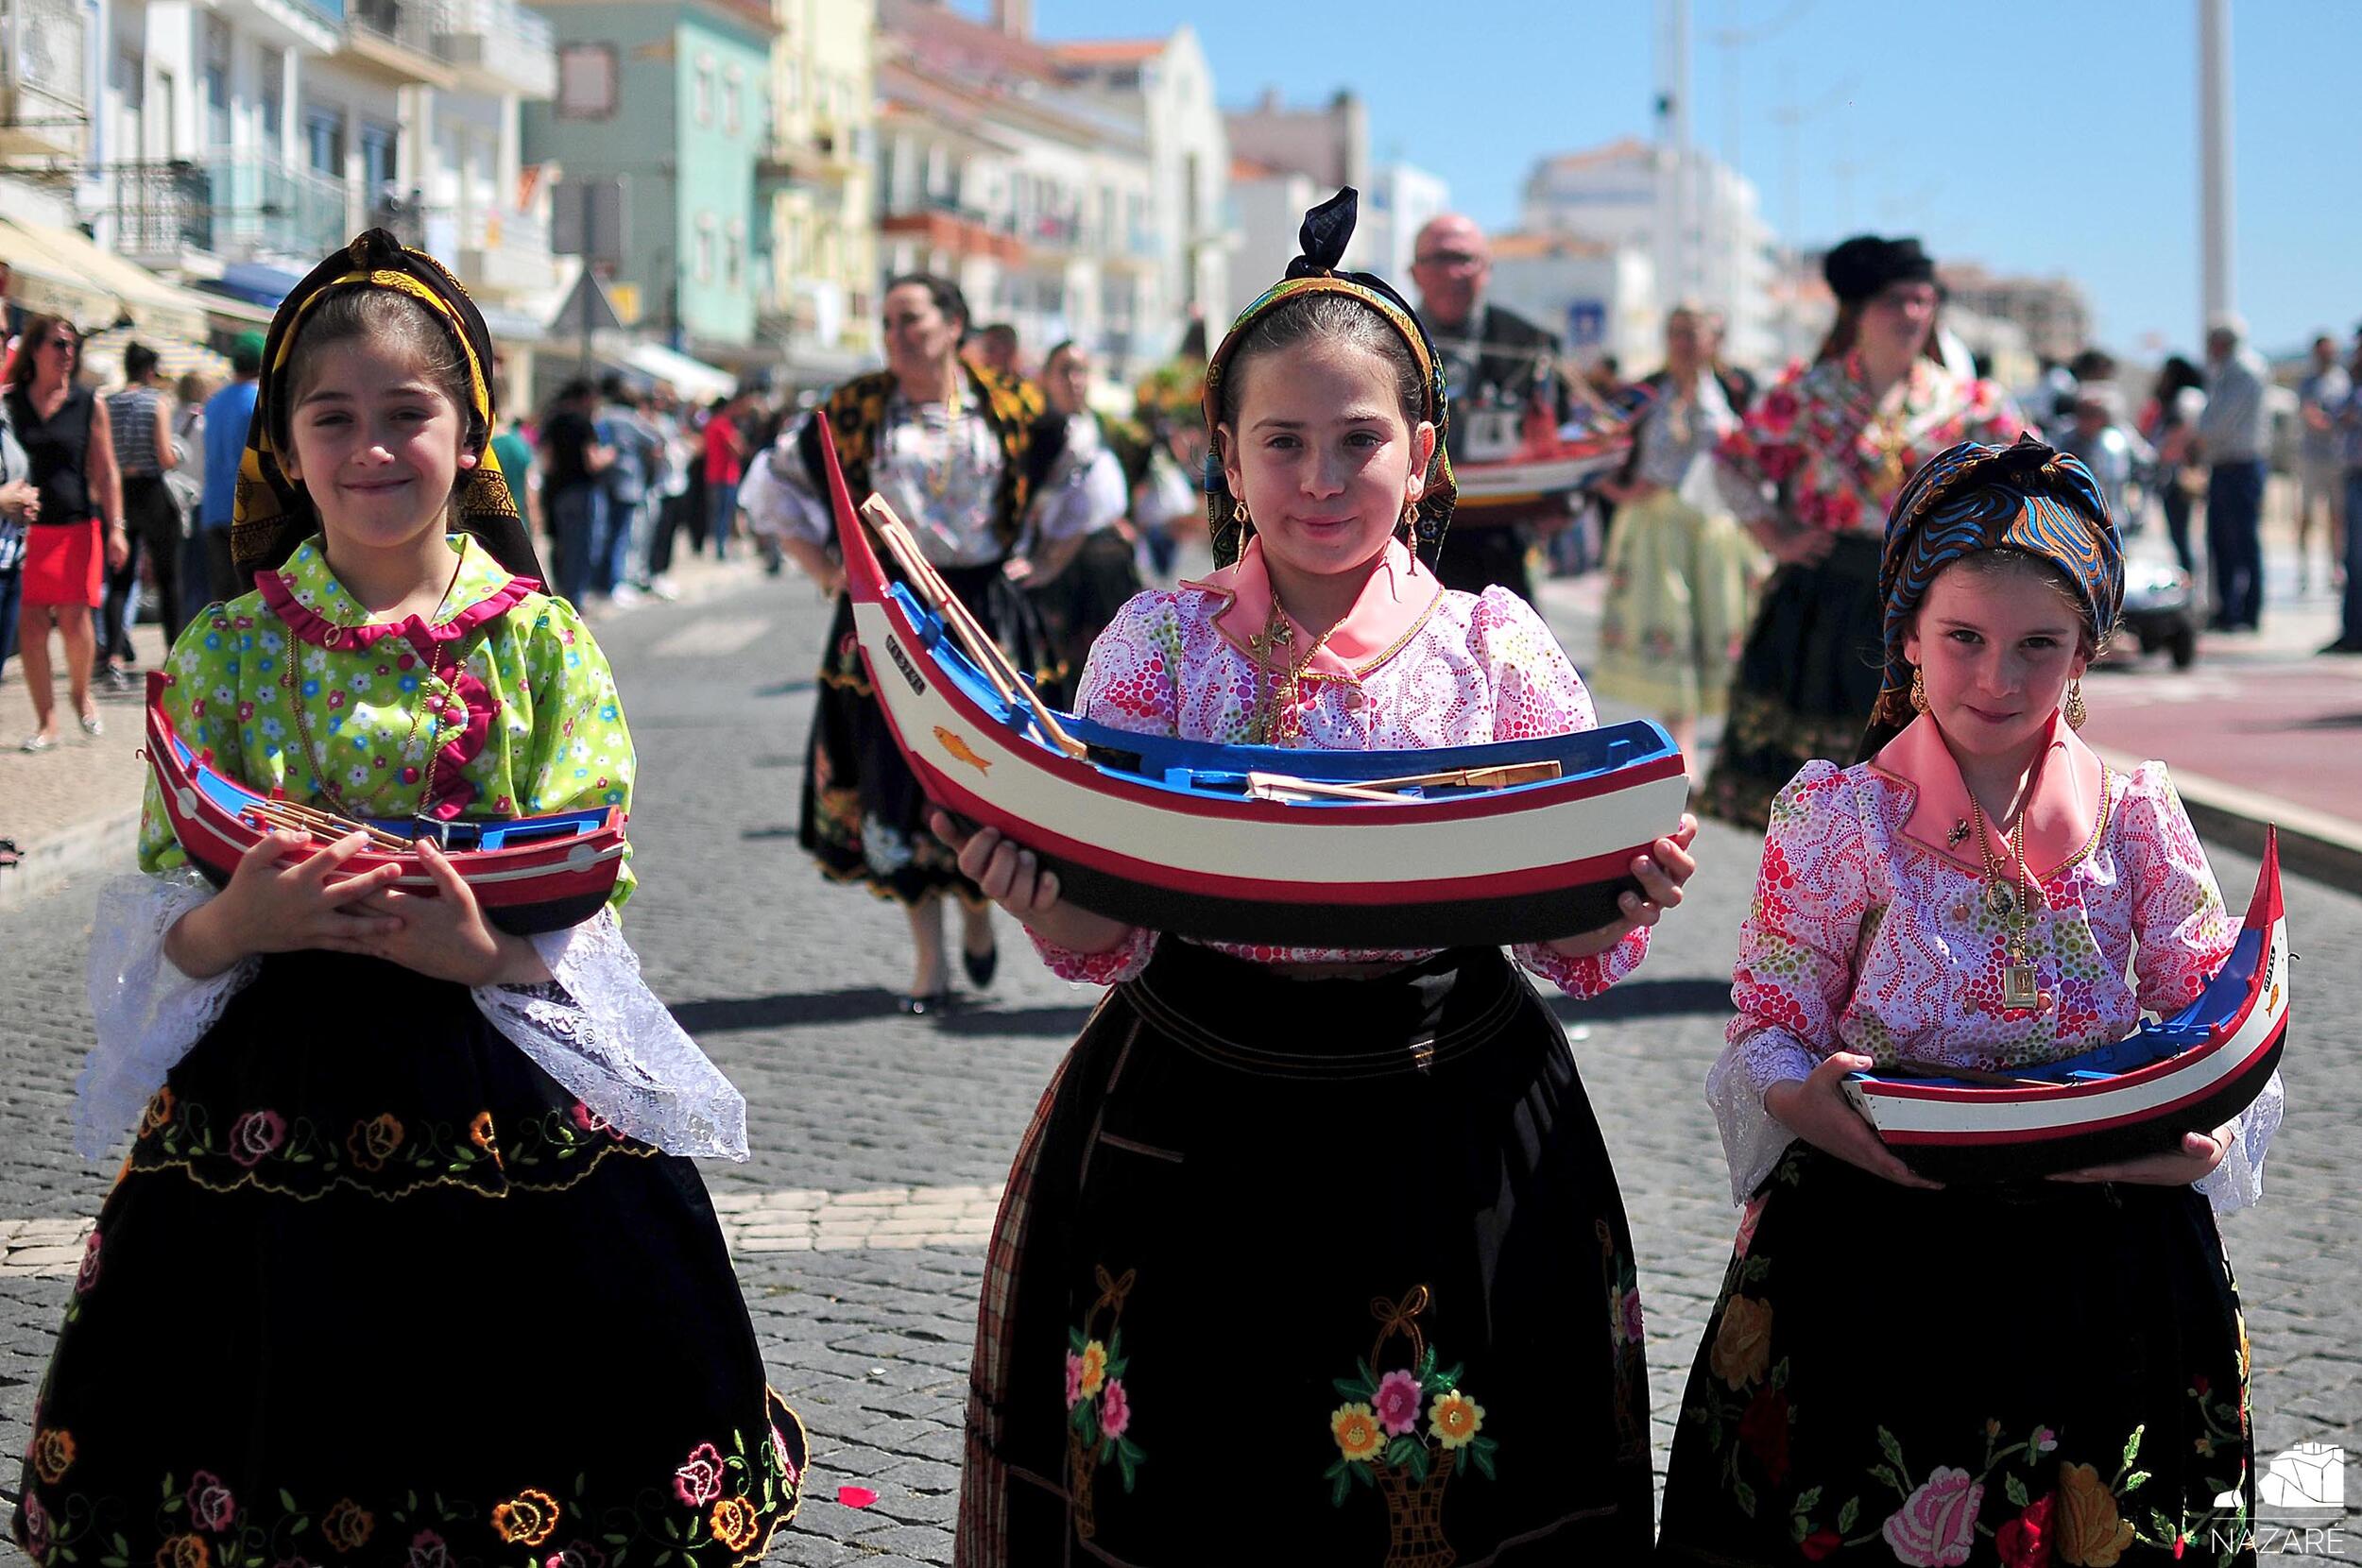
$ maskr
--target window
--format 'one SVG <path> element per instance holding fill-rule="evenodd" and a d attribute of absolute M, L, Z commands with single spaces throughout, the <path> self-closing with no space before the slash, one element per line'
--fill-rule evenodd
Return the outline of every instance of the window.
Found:
<path fill-rule="evenodd" d="M 373 203 L 389 196 L 398 177 L 399 128 L 366 121 L 360 132 L 363 189 L 368 199 Z"/>
<path fill-rule="evenodd" d="M 710 213 L 700 213 L 697 220 L 698 230 L 694 240 L 693 262 L 693 277 L 700 283 L 710 283 L 714 277 L 717 243 L 714 219 Z"/>
<path fill-rule="evenodd" d="M 722 99 L 722 120 L 724 132 L 734 137 L 743 129 L 743 74 L 734 63 L 724 71 Z"/>
<path fill-rule="evenodd" d="M 308 163 L 314 171 L 341 179 L 345 175 L 345 138 L 344 116 L 339 110 L 311 105 L 305 111 L 305 130 Z"/>
<path fill-rule="evenodd" d="M 693 111 L 694 121 L 698 126 L 711 126 L 714 117 L 715 83 L 715 61 L 710 54 L 698 57 L 694 66 L 693 81 Z"/>
<path fill-rule="evenodd" d="M 733 219 L 724 239 L 723 251 L 723 281 L 726 287 L 734 290 L 742 287 L 745 247 L 744 223 L 740 220 Z"/>
<path fill-rule="evenodd" d="M 558 52 L 558 81 L 555 113 L 560 119 L 605 119 L 614 115 L 617 97 L 617 58 L 615 44 L 599 43 L 577 43 L 562 44 Z"/>
<path fill-rule="evenodd" d="M 227 148 L 233 140 L 230 86 L 230 35 L 227 27 L 217 17 L 205 18 L 206 49 L 201 77 L 207 148 Z"/>

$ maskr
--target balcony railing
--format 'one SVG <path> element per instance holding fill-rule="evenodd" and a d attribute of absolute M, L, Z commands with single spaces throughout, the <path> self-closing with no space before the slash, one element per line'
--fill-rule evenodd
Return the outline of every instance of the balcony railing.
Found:
<path fill-rule="evenodd" d="M 532 97 L 554 97 L 556 85 L 555 28 L 545 18 L 512 0 L 445 0 L 435 43 L 436 55 L 450 64 Z"/>
<path fill-rule="evenodd" d="M 122 162 L 108 166 L 115 249 L 130 259 L 175 259 L 192 249 L 236 261 L 271 257 L 311 261 L 350 238 L 347 182 L 256 155 L 218 153 L 200 161 Z"/>
<path fill-rule="evenodd" d="M 443 6 L 436 0 L 352 0 L 347 8 L 348 23 L 352 28 L 423 55 L 436 55 L 436 36 L 446 29 Z"/>

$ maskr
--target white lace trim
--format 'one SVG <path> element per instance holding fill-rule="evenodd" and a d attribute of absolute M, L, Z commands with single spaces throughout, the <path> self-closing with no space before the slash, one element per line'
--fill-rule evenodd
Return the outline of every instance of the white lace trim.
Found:
<path fill-rule="evenodd" d="M 2257 1099 L 2231 1123 L 2234 1134 L 2223 1160 L 2210 1174 L 2194 1185 L 2208 1198 L 2216 1213 L 2224 1214 L 2255 1204 L 2263 1195 L 2265 1163 L 2268 1146 L 2283 1118 L 2285 1096 L 2281 1075 L 2276 1069 Z"/>
<path fill-rule="evenodd" d="M 1743 1206 L 1775 1166 L 1796 1135 L 1764 1108 L 1763 1094 L 1774 1082 L 1808 1078 L 1816 1063 L 1810 1052 L 1786 1032 L 1766 1028 L 1725 1047 L 1708 1072 L 1706 1095 L 1714 1110 L 1729 1167 L 1734 1203 Z"/>
<path fill-rule="evenodd" d="M 530 938 L 554 978 L 554 985 L 477 987 L 471 996 L 488 1020 L 543 1070 L 622 1133 L 674 1154 L 746 1160 L 745 1100 L 642 981 L 638 962 L 608 908 L 579 926 Z"/>
<path fill-rule="evenodd" d="M 251 957 L 211 980 L 195 980 L 183 974 L 164 955 L 164 937 L 182 916 L 216 895 L 213 886 L 187 867 L 163 875 L 128 875 L 109 879 L 99 894 L 88 962 L 87 991 L 94 1025 L 94 1042 L 77 1080 L 73 1135 L 76 1150 L 84 1159 L 102 1160 L 135 1125 L 148 1099 L 163 1086 L 172 1068 L 218 1019 L 231 997 L 253 979 L 259 964 Z"/>

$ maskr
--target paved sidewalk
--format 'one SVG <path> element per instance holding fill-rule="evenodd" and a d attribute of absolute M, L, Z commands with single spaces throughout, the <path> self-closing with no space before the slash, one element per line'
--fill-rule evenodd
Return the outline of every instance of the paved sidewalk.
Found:
<path fill-rule="evenodd" d="M 145 672 L 157 666 L 167 651 L 160 624 L 142 624 L 134 634 L 140 673 L 121 691 L 94 681 L 105 734 L 94 739 L 81 733 L 70 704 L 60 645 L 52 642 L 60 739 L 54 750 L 28 756 L 18 747 L 37 727 L 20 660 L 12 656 L 0 679 L 0 837 L 15 841 L 23 861 L 14 869 L 0 869 L 0 908 L 10 907 L 79 879 L 124 867 L 136 831 L 146 771 L 143 758 Z M 751 556 L 720 564 L 699 554 L 677 559 L 671 579 L 678 601 L 693 603 L 752 584 L 761 569 Z M 590 619 L 595 628 L 659 600 L 643 599 L 638 606 L 595 606 Z"/>

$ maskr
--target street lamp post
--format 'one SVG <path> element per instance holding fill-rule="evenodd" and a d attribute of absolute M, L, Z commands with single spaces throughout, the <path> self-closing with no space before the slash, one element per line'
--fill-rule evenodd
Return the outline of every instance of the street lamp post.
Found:
<path fill-rule="evenodd" d="M 2208 320 L 2235 309 L 2234 223 L 2233 119 L 2229 0 L 2198 0 L 2199 85 L 2202 313 Z"/>

